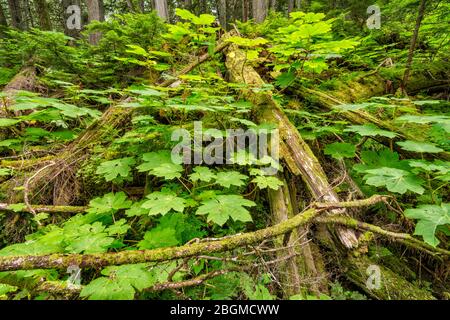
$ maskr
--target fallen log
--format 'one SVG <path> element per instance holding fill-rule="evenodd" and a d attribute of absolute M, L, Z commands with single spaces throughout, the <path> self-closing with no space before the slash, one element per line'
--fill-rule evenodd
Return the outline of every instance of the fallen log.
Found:
<path fill-rule="evenodd" d="M 277 102 L 273 98 L 270 92 L 255 93 L 252 88 L 263 88 L 264 82 L 259 75 L 252 67 L 247 64 L 246 54 L 234 44 L 226 47 L 226 66 L 233 82 L 246 84 L 250 87 L 243 91 L 244 96 L 256 106 L 256 111 L 259 122 L 267 122 L 277 124 L 280 135 L 280 156 L 286 163 L 292 173 L 296 175 L 301 175 L 309 189 L 314 199 L 318 201 L 335 202 L 339 202 L 339 198 L 328 182 L 327 177 L 319 162 L 308 145 L 302 138 L 297 129 L 289 120 L 283 112 Z M 354 232 L 341 227 L 337 227 L 337 234 L 342 244 L 347 248 L 351 248 L 357 245 L 358 241 Z M 330 210 L 330 214 L 344 214 L 345 210 Z"/>
<path fill-rule="evenodd" d="M 251 244 L 258 243 L 266 239 L 271 239 L 290 232 L 298 227 L 305 226 L 327 209 L 321 209 L 311 208 L 299 214 L 278 224 L 257 231 L 236 235 L 222 239 L 188 244 L 178 247 L 170 247 L 151 250 L 133 250 L 114 253 L 92 254 L 61 254 L 39 255 L 17 256 L 0 256 L 0 271 L 6 271 L 40 269 L 65 269 L 74 264 L 80 268 L 99 268 L 112 265 L 134 264 L 148 262 L 159 262 L 191 257 L 203 254 L 208 254 L 228 251 Z M 355 207 L 378 203 L 381 199 L 378 197 L 373 197 L 362 201 L 353 201 L 349 203 L 343 203 L 344 206 Z"/>

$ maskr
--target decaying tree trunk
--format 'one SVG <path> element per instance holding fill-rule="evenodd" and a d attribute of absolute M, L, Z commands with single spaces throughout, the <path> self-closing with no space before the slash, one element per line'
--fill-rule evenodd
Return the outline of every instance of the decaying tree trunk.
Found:
<path fill-rule="evenodd" d="M 328 182 L 326 175 L 317 159 L 305 141 L 303 140 L 298 131 L 288 119 L 270 93 L 255 93 L 251 88 L 244 92 L 245 97 L 254 103 L 257 108 L 258 118 L 259 122 L 267 122 L 277 124 L 280 136 L 280 156 L 286 163 L 292 173 L 296 175 L 301 175 L 309 189 L 314 199 L 321 201 L 339 202 L 339 198 Z M 246 54 L 234 44 L 227 47 L 226 54 L 226 65 L 234 82 L 247 84 L 251 87 L 260 88 L 265 84 L 258 73 L 250 66 L 246 64 Z M 358 241 L 353 231 L 342 228 L 338 228 L 337 232 L 342 244 L 346 247 L 351 248 L 357 245 Z M 336 214 L 344 214 L 346 210 L 333 210 L 329 213 Z"/>
<path fill-rule="evenodd" d="M 326 176 L 318 161 L 308 146 L 303 140 L 297 130 L 289 121 L 272 97 L 270 93 L 255 93 L 252 88 L 259 88 L 264 84 L 257 73 L 249 66 L 245 65 L 245 54 L 234 45 L 227 47 L 227 54 L 226 65 L 231 75 L 232 80 L 239 83 L 245 83 L 250 87 L 245 90 L 244 95 L 248 100 L 252 101 L 257 108 L 256 112 L 260 120 L 278 124 L 281 138 L 280 145 L 281 155 L 290 170 L 294 174 L 302 176 L 311 193 L 315 199 L 325 199 L 330 202 L 339 202 L 338 198 L 328 183 Z M 344 255 L 343 260 L 349 270 L 357 270 L 347 277 L 364 290 L 366 291 L 367 265 L 368 258 L 364 256 L 355 260 L 348 257 L 351 253 L 340 253 L 338 248 L 329 241 L 329 235 L 320 228 L 322 235 L 331 246 L 330 248 L 337 256 Z M 415 295 L 428 299 L 433 297 L 421 289 L 411 284 L 400 275 L 382 267 L 386 290 L 377 290 L 377 297 L 390 300 L 391 296 L 388 290 L 392 290 L 399 284 L 408 289 L 403 297 Z M 334 224 L 335 229 L 340 240 L 348 249 L 357 245 L 358 241 L 353 230 L 346 228 L 340 228 Z M 346 211 L 339 209 L 328 212 L 336 214 L 336 217 L 342 216 Z M 353 274 L 366 274 L 358 279 Z"/>
<path fill-rule="evenodd" d="M 3 88 L 3 93 L 7 94 L 5 100 L 0 100 L 0 117 L 8 116 L 7 108 L 15 92 L 21 90 L 34 91 L 36 87 L 36 68 L 29 66 L 25 66 L 19 73 L 13 77 L 9 83 Z"/>
<path fill-rule="evenodd" d="M 321 270 L 324 270 L 321 257 L 315 258 L 312 253 L 311 244 L 307 236 L 308 227 L 299 227 L 290 233 L 276 240 L 276 248 L 286 248 L 278 251 L 277 257 L 281 262 L 277 264 L 277 270 L 285 299 L 296 294 L 301 294 L 305 296 L 311 292 L 318 294 L 327 292 L 326 280 L 328 276 Z M 272 216 L 274 224 L 280 223 L 294 217 L 297 209 L 295 203 L 295 199 L 292 199 L 288 184 L 284 178 L 280 177 L 284 184 L 277 190 L 269 189 L 268 193 Z M 287 259 L 282 259 L 286 257 L 290 257 Z"/>

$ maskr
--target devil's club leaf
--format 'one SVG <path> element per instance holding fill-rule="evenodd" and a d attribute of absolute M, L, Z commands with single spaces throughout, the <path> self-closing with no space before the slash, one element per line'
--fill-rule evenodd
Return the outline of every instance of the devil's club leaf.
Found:
<path fill-rule="evenodd" d="M 186 201 L 182 198 L 177 197 L 176 194 L 159 192 L 155 192 L 147 196 L 147 199 L 149 199 L 142 204 L 142 208 L 149 209 L 149 215 L 156 215 L 160 214 L 164 215 L 168 213 L 169 211 L 173 210 L 179 212 L 183 212 L 186 205 L 185 203 Z"/>
<path fill-rule="evenodd" d="M 339 160 L 345 158 L 352 158 L 355 156 L 356 148 L 354 145 L 347 143 L 334 143 L 326 146 L 324 153 L 327 155 L 331 155 L 334 158 Z"/>
<path fill-rule="evenodd" d="M 123 191 L 115 194 L 113 193 L 109 193 L 100 198 L 96 198 L 90 201 L 89 205 L 89 209 L 87 209 L 87 212 L 100 214 L 105 213 L 119 211 L 117 210 L 130 208 L 132 202 L 128 200 L 126 195 Z"/>
<path fill-rule="evenodd" d="M 126 158 L 118 159 L 101 163 L 99 167 L 97 168 L 96 173 L 104 176 L 107 181 L 111 181 L 117 178 L 117 177 L 126 178 L 128 177 L 131 170 L 130 166 L 134 165 L 135 161 L 134 158 L 128 157 Z"/>
<path fill-rule="evenodd" d="M 420 185 L 424 182 L 421 179 L 407 171 L 399 169 L 382 167 L 384 168 L 368 170 L 364 172 L 368 173 L 364 176 L 367 184 L 378 187 L 385 186 L 389 191 L 398 193 L 403 194 L 409 190 L 416 193 L 421 194 L 424 192 L 424 188 Z"/>
<path fill-rule="evenodd" d="M 435 236 L 436 229 L 438 226 L 450 224 L 450 203 L 444 203 L 440 206 L 436 205 L 422 205 L 414 209 L 407 209 L 404 213 L 406 217 L 419 220 L 416 225 L 415 231 L 414 235 L 419 235 L 423 237 L 424 241 L 431 245 L 436 247 L 439 243 L 439 241 Z"/>
<path fill-rule="evenodd" d="M 170 180 L 181 177 L 181 172 L 183 171 L 183 167 L 181 165 L 173 163 L 171 157 L 170 151 L 165 150 L 156 152 L 149 153 L 143 154 L 143 159 L 144 163 L 138 166 L 139 172 L 149 172 L 150 174 Z"/>
<path fill-rule="evenodd" d="M 113 266 L 102 269 L 102 274 L 109 277 L 101 277 L 92 281 L 81 290 L 80 297 L 89 297 L 90 300 L 133 300 L 136 290 L 139 291 L 151 286 L 156 282 L 154 275 L 150 271 L 146 270 L 146 266 L 143 264 L 136 264 L 134 265 Z"/>
<path fill-rule="evenodd" d="M 202 202 L 202 204 L 197 210 L 196 214 L 201 215 L 207 215 L 207 222 L 211 221 L 221 226 L 222 226 L 227 222 L 229 218 L 233 219 L 235 221 L 241 221 L 245 222 L 252 221 L 251 216 L 248 211 L 245 207 L 255 206 L 255 202 L 245 199 L 239 195 L 219 195 L 212 199 L 207 200 Z"/>
<path fill-rule="evenodd" d="M 376 126 L 372 124 L 367 124 L 363 125 L 356 125 L 350 126 L 345 129 L 344 128 L 344 132 L 355 132 L 362 136 L 381 136 L 389 138 L 393 138 L 397 135 L 396 133 L 380 129 Z"/>
<path fill-rule="evenodd" d="M 434 144 L 430 143 L 421 142 L 413 141 L 407 140 L 409 141 L 397 142 L 397 144 L 403 149 L 409 151 L 421 153 L 438 153 L 444 151 L 444 150 L 440 148 L 435 146 Z"/>
<path fill-rule="evenodd" d="M 261 189 L 269 188 L 274 190 L 278 190 L 281 185 L 282 187 L 283 183 L 278 178 L 270 176 L 266 176 L 260 175 L 253 179 L 252 182 L 257 184 L 257 186 Z"/>
<path fill-rule="evenodd" d="M 227 172 L 223 172 L 217 173 L 216 178 L 216 183 L 226 188 L 230 188 L 230 186 L 241 186 L 245 185 L 244 180 L 248 178 L 246 175 L 243 175 L 236 171 L 225 171 Z"/>
<path fill-rule="evenodd" d="M 189 175 L 191 181 L 195 182 L 198 181 L 209 182 L 217 176 L 207 167 L 196 167 L 192 170 L 195 172 Z"/>

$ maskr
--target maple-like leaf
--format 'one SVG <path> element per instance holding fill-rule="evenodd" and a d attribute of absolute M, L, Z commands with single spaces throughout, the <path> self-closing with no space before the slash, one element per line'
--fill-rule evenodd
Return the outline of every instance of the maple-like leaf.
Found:
<path fill-rule="evenodd" d="M 364 178 L 367 184 L 378 187 L 385 186 L 389 191 L 398 193 L 403 194 L 409 190 L 416 193 L 421 194 L 424 192 L 424 188 L 420 185 L 424 182 L 420 178 L 409 172 L 401 169 L 389 168 L 384 167 L 379 169 L 365 170 L 366 174 Z"/>
<path fill-rule="evenodd" d="M 439 206 L 437 205 L 421 205 L 414 209 L 407 209 L 404 213 L 406 217 L 419 220 L 416 225 L 414 234 L 422 236 L 425 242 L 435 247 L 439 244 L 439 240 L 435 236 L 437 226 L 444 226 L 450 224 L 450 203 L 444 203 Z"/>
<path fill-rule="evenodd" d="M 129 175 L 131 170 L 131 166 L 134 165 L 135 161 L 131 156 L 126 158 L 118 159 L 101 163 L 97 169 L 95 174 L 103 175 L 107 181 L 111 181 L 117 178 L 127 178 Z"/>
<path fill-rule="evenodd" d="M 248 200 L 239 195 L 218 195 L 217 197 L 202 202 L 202 204 L 195 213 L 201 215 L 207 215 L 207 221 L 210 222 L 211 221 L 221 226 L 222 226 L 227 222 L 229 218 L 233 219 L 234 221 L 238 221 L 247 222 L 252 221 L 251 215 L 245 207 L 251 207 L 257 205 L 252 201 Z"/>
<path fill-rule="evenodd" d="M 216 174 L 216 183 L 226 188 L 230 188 L 230 186 L 242 186 L 246 184 L 243 180 L 247 179 L 248 177 L 236 171 L 226 171 L 224 172 L 220 172 Z"/>
<path fill-rule="evenodd" d="M 146 199 L 149 199 L 142 204 L 142 208 L 149 209 L 148 214 L 151 215 L 156 215 L 160 214 L 164 215 L 173 210 L 179 212 L 183 212 L 186 205 L 186 201 L 182 198 L 176 196 L 175 194 L 166 192 L 154 192 L 148 195 Z"/>

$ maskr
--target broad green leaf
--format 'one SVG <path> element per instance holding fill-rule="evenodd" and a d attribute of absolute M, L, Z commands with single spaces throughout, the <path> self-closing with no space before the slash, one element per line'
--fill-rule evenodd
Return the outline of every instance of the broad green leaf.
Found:
<path fill-rule="evenodd" d="M 89 202 L 89 207 L 86 212 L 99 214 L 112 212 L 112 213 L 122 209 L 127 209 L 131 207 L 132 202 L 128 200 L 126 195 L 123 191 L 118 193 L 110 193 L 106 194 L 102 197 L 95 198 Z"/>
<path fill-rule="evenodd" d="M 407 209 L 404 213 L 406 217 L 419 220 L 416 225 L 414 234 L 422 236 L 425 242 L 435 247 L 439 244 L 439 240 L 435 236 L 437 226 L 446 226 L 447 230 L 450 223 L 450 203 L 444 203 L 439 206 L 437 205 L 421 205 L 414 209 Z"/>
<path fill-rule="evenodd" d="M 421 186 L 423 182 L 420 178 L 410 173 L 410 172 L 399 169 L 383 167 L 383 168 L 367 170 L 366 169 L 364 178 L 367 184 L 378 187 L 386 187 L 389 191 L 398 193 L 403 194 L 409 190 L 415 193 L 421 194 L 424 192 L 424 188 Z"/>
<path fill-rule="evenodd" d="M 81 290 L 80 297 L 87 297 L 91 300 L 133 300 L 136 292 L 152 286 L 156 281 L 155 277 L 151 272 L 147 270 L 145 264 L 135 264 L 133 265 L 111 266 L 102 270 L 102 274 L 109 277 L 101 277 L 92 281 Z"/>
<path fill-rule="evenodd" d="M 0 127 L 7 127 L 12 126 L 20 122 L 21 120 L 5 118 L 0 118 Z"/>
<path fill-rule="evenodd" d="M 104 162 L 100 164 L 96 171 L 96 174 L 103 175 L 107 181 L 112 181 L 119 177 L 120 178 L 125 178 L 129 177 L 130 172 L 132 168 L 130 166 L 134 165 L 135 161 L 133 157 L 123 158 Z"/>
<path fill-rule="evenodd" d="M 186 201 L 182 198 L 178 197 L 172 193 L 158 192 L 154 192 L 146 197 L 148 200 L 143 203 L 141 208 L 149 209 L 148 214 L 151 215 L 156 215 L 160 214 L 164 215 L 173 210 L 179 212 L 183 212 L 186 205 Z"/>
<path fill-rule="evenodd" d="M 403 150 L 421 153 L 437 153 L 445 151 L 431 143 L 413 141 L 407 140 L 408 141 L 398 142 L 397 143 Z"/>
<path fill-rule="evenodd" d="M 245 185 L 244 179 L 245 181 L 248 177 L 236 171 L 226 171 L 224 172 L 220 172 L 216 174 L 216 179 L 215 183 L 220 185 L 226 188 L 230 188 L 232 186 L 241 186 Z"/>
<path fill-rule="evenodd" d="M 355 157 L 356 149 L 357 148 L 353 145 L 348 143 L 338 143 L 338 142 L 327 145 L 324 151 L 325 155 L 329 155 L 338 160 L 340 160 L 346 158 L 351 158 Z"/>
<path fill-rule="evenodd" d="M 364 125 L 356 125 L 350 126 L 345 129 L 344 128 L 344 132 L 355 132 L 362 136 L 381 136 L 389 138 L 393 138 L 397 136 L 397 134 L 396 133 L 380 129 L 376 126 L 372 124 L 366 124 Z"/>
<path fill-rule="evenodd" d="M 189 175 L 191 181 L 194 182 L 198 181 L 209 182 L 215 178 L 216 178 L 216 175 L 207 167 L 196 166 L 193 170 L 195 172 Z"/>
<path fill-rule="evenodd" d="M 278 190 L 281 185 L 282 187 L 283 183 L 283 182 L 276 177 L 260 175 L 258 176 L 252 180 L 252 182 L 257 184 L 257 186 L 261 189 L 269 188 L 274 190 Z"/>
<path fill-rule="evenodd" d="M 148 153 L 143 155 L 143 159 L 144 163 L 137 167 L 140 172 L 149 172 L 150 174 L 170 180 L 181 177 L 181 173 L 183 170 L 183 165 L 173 163 L 170 151 L 166 150 L 161 151 Z"/>
<path fill-rule="evenodd" d="M 217 197 L 202 202 L 202 204 L 195 213 L 201 215 L 207 215 L 207 221 L 210 222 L 210 221 L 222 226 L 231 218 L 235 221 L 240 221 L 247 222 L 252 221 L 251 216 L 248 211 L 245 207 L 251 207 L 257 205 L 252 201 L 248 200 L 239 195 L 218 195 Z"/>

